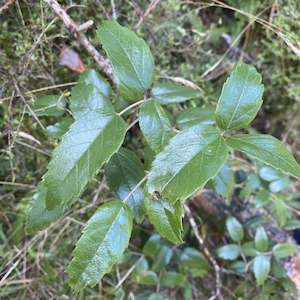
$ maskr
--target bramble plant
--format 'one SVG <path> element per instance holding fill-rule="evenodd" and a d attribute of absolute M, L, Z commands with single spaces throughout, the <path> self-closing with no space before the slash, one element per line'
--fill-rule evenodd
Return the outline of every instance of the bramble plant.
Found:
<path fill-rule="evenodd" d="M 121 258 L 128 245 L 134 221 L 138 223 L 142 222 L 146 215 L 160 235 L 176 245 L 182 243 L 182 220 L 184 213 L 184 201 L 206 185 L 208 181 L 217 175 L 226 162 L 231 151 L 239 151 L 279 171 L 300 179 L 300 167 L 285 145 L 275 138 L 265 134 L 239 133 L 238 130 L 245 129 L 254 119 L 262 104 L 263 87 L 261 76 L 254 67 L 246 64 L 238 64 L 225 83 L 215 111 L 211 108 L 193 108 L 183 112 L 178 117 L 175 129 L 164 106 L 183 102 L 201 97 L 201 91 L 174 83 L 154 82 L 154 60 L 147 44 L 134 33 L 113 21 L 106 21 L 98 28 L 97 35 L 112 66 L 117 96 L 113 95 L 110 84 L 93 70 L 89 70 L 80 76 L 78 83 L 71 91 L 70 107 L 74 120 L 54 151 L 47 170 L 34 195 L 27 216 L 27 230 L 31 233 L 47 228 L 50 224 L 61 217 L 105 164 L 105 173 L 110 189 L 115 192 L 117 198 L 102 205 L 94 214 L 87 223 L 73 253 L 73 258 L 68 268 L 71 288 L 80 290 L 87 286 L 94 286 Z M 253 268 L 258 285 L 263 284 L 269 272 L 271 255 L 281 258 L 294 253 L 296 248 L 291 244 L 275 245 L 270 253 L 267 235 L 263 228 L 258 228 L 255 235 L 255 251 L 248 255 L 254 257 Z M 139 125 L 143 136 L 155 155 L 148 172 L 134 152 L 122 147 L 127 131 L 132 126 L 125 122 L 124 117 L 129 120 L 131 111 L 139 106 Z M 235 218 L 227 219 L 227 229 L 234 243 L 218 249 L 218 256 L 226 260 L 236 260 L 240 255 L 247 256 L 243 251 L 244 230 L 241 224 Z M 121 97 L 127 105 L 121 112 L 116 112 L 112 100 Z M 61 99 L 60 106 L 52 111 L 55 115 L 65 106 L 65 100 Z M 64 127 L 68 127 L 71 121 L 67 120 Z"/>

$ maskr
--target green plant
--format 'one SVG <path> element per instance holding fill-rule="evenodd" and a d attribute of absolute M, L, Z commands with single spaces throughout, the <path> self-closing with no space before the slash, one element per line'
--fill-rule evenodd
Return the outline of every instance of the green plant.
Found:
<path fill-rule="evenodd" d="M 71 287 L 78 291 L 88 285 L 93 286 L 119 261 L 128 245 L 132 229 L 133 221 L 142 222 L 145 213 L 161 236 L 176 244 L 182 243 L 182 219 L 184 212 L 184 201 L 222 171 L 226 173 L 226 161 L 230 151 L 239 151 L 289 175 L 300 178 L 300 168 L 296 161 L 283 144 L 275 138 L 269 135 L 235 132 L 247 127 L 255 117 L 262 104 L 263 87 L 261 77 L 254 67 L 244 64 L 239 64 L 225 83 L 215 112 L 210 109 L 184 112 L 177 119 L 178 129 L 174 128 L 172 120 L 163 106 L 179 103 L 201 97 L 201 92 L 192 88 L 171 83 L 154 83 L 154 61 L 148 45 L 134 33 L 114 22 L 104 22 L 97 33 L 104 49 L 112 65 L 116 89 L 113 95 L 110 84 L 92 69 L 81 75 L 78 84 L 71 90 L 70 107 L 74 120 L 54 151 L 46 173 L 33 197 L 27 216 L 27 231 L 32 232 L 43 229 L 61 216 L 81 194 L 87 185 L 97 174 L 104 164 L 109 186 L 116 194 L 118 198 L 104 204 L 95 212 L 86 225 L 73 253 L 73 259 L 68 268 Z M 154 158 L 149 171 L 145 171 L 143 165 L 132 151 L 121 147 L 124 141 L 126 133 L 131 127 L 124 121 L 123 116 L 130 120 L 130 111 L 140 105 L 139 123 L 142 134 L 152 150 Z M 268 273 L 268 256 L 260 254 L 254 258 L 254 272 L 259 285 L 263 282 Z M 56 103 L 52 97 L 43 101 L 36 107 L 44 114 L 57 114 L 63 108 L 61 98 Z M 228 219 L 227 226 L 230 235 L 234 242 L 240 242 L 244 237 L 243 229 L 235 219 Z M 219 251 L 220 257 L 234 259 L 239 256 L 240 247 L 237 243 Z M 268 249 L 261 230 L 257 235 L 255 244 L 258 251 L 263 252 Z M 273 251 L 275 256 L 284 257 L 280 253 L 292 252 L 274 246 Z M 117 113 L 116 108 L 125 103 L 125 108 Z M 66 123 L 60 132 L 64 133 L 70 124 Z"/>

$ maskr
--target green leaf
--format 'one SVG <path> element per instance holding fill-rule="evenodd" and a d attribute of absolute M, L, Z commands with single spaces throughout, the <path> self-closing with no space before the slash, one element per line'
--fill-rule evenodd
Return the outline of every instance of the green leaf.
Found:
<path fill-rule="evenodd" d="M 190 87 L 185 86 L 176 84 L 169 82 L 165 82 L 167 83 L 158 83 L 154 85 L 151 91 L 151 96 L 157 101 L 162 104 L 180 103 L 183 102 L 197 98 L 198 98 L 202 95 L 201 91 L 193 89 Z"/>
<path fill-rule="evenodd" d="M 257 250 L 263 252 L 268 250 L 268 238 L 266 233 L 263 227 L 258 227 L 260 228 L 257 228 L 255 236 L 255 246 Z"/>
<path fill-rule="evenodd" d="M 185 110 L 179 114 L 178 115 L 176 119 L 176 122 L 179 128 L 184 129 L 201 123 L 202 124 L 214 124 L 215 122 L 214 108 L 210 107 L 203 108 L 197 107 L 192 107 Z"/>
<path fill-rule="evenodd" d="M 115 192 L 120 200 L 127 199 L 127 203 L 137 221 L 140 222 L 142 221 L 144 214 L 144 192 L 142 186 L 136 187 L 140 181 L 144 178 L 145 175 L 143 166 L 138 157 L 131 151 L 124 148 L 121 148 L 118 152 L 113 155 L 107 164 L 105 170 L 105 174 L 107 178 L 108 184 L 111 190 Z"/>
<path fill-rule="evenodd" d="M 234 189 L 235 180 L 234 178 L 234 174 L 231 168 L 226 164 L 224 164 L 217 175 L 212 179 L 212 183 L 215 191 L 220 195 L 227 199 L 230 199 Z"/>
<path fill-rule="evenodd" d="M 68 202 L 73 198 L 79 196 L 86 185 L 98 172 L 104 163 L 109 160 L 112 155 L 117 152 L 123 141 L 126 131 L 126 124 L 118 115 L 114 113 L 112 106 L 108 99 L 101 94 L 97 88 L 91 85 L 85 86 L 78 85 L 72 92 L 72 98 L 79 99 L 76 92 L 79 92 L 82 102 L 87 104 L 80 107 L 76 105 L 76 120 L 71 126 L 69 131 L 65 134 L 57 148 L 53 151 L 53 155 L 48 167 L 48 171 L 43 178 L 44 184 L 48 189 L 46 202 L 48 210 L 57 206 Z"/>
<path fill-rule="evenodd" d="M 73 119 L 70 117 L 66 117 L 60 122 L 56 123 L 53 125 L 51 125 L 47 126 L 47 133 L 50 137 L 55 138 L 61 138 L 69 129 L 69 128 L 73 122 Z"/>
<path fill-rule="evenodd" d="M 290 152 L 289 152 L 284 144 L 275 138 L 269 135 L 259 134 L 241 134 L 239 135 L 233 136 L 226 139 L 226 143 L 231 147 L 236 150 L 241 151 L 250 156 L 283 172 L 298 178 L 300 180 L 300 167 L 295 159 Z"/>
<path fill-rule="evenodd" d="M 257 252 L 254 246 L 254 242 L 252 241 L 248 241 L 250 242 L 247 242 L 243 244 L 242 245 L 242 251 L 245 256 L 249 256 L 252 257 L 256 256 Z"/>
<path fill-rule="evenodd" d="M 189 247 L 185 247 L 183 251 L 180 256 L 180 262 L 182 266 L 189 270 L 194 269 L 198 269 L 207 271 L 208 269 L 209 271 L 209 264 L 207 260 L 203 254 L 197 250 L 193 248 Z"/>
<path fill-rule="evenodd" d="M 232 240 L 236 242 L 241 242 L 239 241 L 243 240 L 244 235 L 244 231 L 242 226 L 239 221 L 235 218 L 233 217 L 229 217 L 226 221 L 226 227 Z"/>
<path fill-rule="evenodd" d="M 171 139 L 169 143 L 162 152 L 158 154 L 153 162 L 148 178 L 147 187 L 149 193 L 158 192 L 172 202 L 175 202 L 180 199 L 185 199 L 198 189 L 202 188 L 210 178 L 214 177 L 226 160 L 228 152 L 225 142 L 216 129 L 208 125 L 199 125 L 187 129 L 179 133 Z"/>
<path fill-rule="evenodd" d="M 222 92 L 216 109 L 216 120 L 219 127 L 226 130 L 229 129 L 240 129 L 245 127 L 250 124 L 253 119 L 254 119 L 262 104 L 263 85 L 261 83 L 261 76 L 252 65 L 240 64 L 234 70 L 223 86 Z"/>
<path fill-rule="evenodd" d="M 47 95 L 39 97 L 37 100 L 36 99 L 32 107 L 32 109 L 36 115 L 37 116 L 47 116 L 58 117 L 62 115 L 63 115 L 64 111 L 65 111 L 66 101 L 65 97 L 62 95 Z"/>
<path fill-rule="evenodd" d="M 146 199 L 145 205 L 147 214 L 149 218 L 150 223 L 154 225 L 155 228 L 161 236 L 165 238 L 175 244 L 179 244 L 183 242 L 182 239 L 182 219 L 183 213 L 182 208 L 180 203 L 176 203 L 174 206 L 162 198 L 156 199 Z"/>
<path fill-rule="evenodd" d="M 285 202 L 282 198 L 278 197 L 273 201 L 276 214 L 276 218 L 278 222 L 280 227 L 283 227 L 286 223 L 287 221 L 289 216 L 289 212 L 287 206 L 286 207 Z"/>
<path fill-rule="evenodd" d="M 95 71 L 95 70 L 91 69 L 81 74 L 78 82 L 87 85 L 93 85 L 93 86 L 98 88 L 99 90 L 105 97 L 110 98 L 111 94 L 111 87 L 109 83 L 99 74 Z"/>
<path fill-rule="evenodd" d="M 273 168 L 267 166 L 262 168 L 259 171 L 259 175 L 263 180 L 271 182 L 275 180 L 277 180 L 281 178 L 282 176 L 282 174 Z"/>
<path fill-rule="evenodd" d="M 143 39 L 140 38 L 133 32 L 124 27 L 120 26 L 116 21 L 105 21 L 97 31 L 98 36 L 106 53 L 112 64 L 114 76 L 121 95 L 128 101 L 134 102 L 135 101 L 143 98 L 144 92 L 150 88 L 154 74 L 154 59 L 148 46 Z"/>
<path fill-rule="evenodd" d="M 162 246 L 159 251 L 155 259 L 154 263 L 152 267 L 154 271 L 160 271 L 169 264 L 173 255 L 173 249 L 167 246 Z"/>
<path fill-rule="evenodd" d="M 143 134 L 150 147 L 157 153 L 160 152 L 169 141 L 174 134 L 170 121 L 166 113 L 159 103 L 152 100 L 149 100 L 142 105 L 140 110 L 139 119 L 139 124 Z"/>
<path fill-rule="evenodd" d="M 297 245 L 294 243 L 281 243 L 283 244 L 278 244 L 273 247 L 272 251 L 273 255 L 277 258 L 283 258 L 294 255 L 296 253 L 297 249 Z"/>
<path fill-rule="evenodd" d="M 238 258 L 240 254 L 240 248 L 238 245 L 234 244 L 229 244 L 222 247 L 217 250 L 217 255 L 221 258 L 225 259 L 226 260 L 234 260 Z"/>
<path fill-rule="evenodd" d="M 68 268 L 68 273 L 70 278 L 69 282 L 71 287 L 76 290 L 80 290 L 87 286 L 95 286 L 105 274 L 111 271 L 113 265 L 121 259 L 123 253 L 128 246 L 132 228 L 132 218 L 130 210 L 127 205 L 118 200 L 103 204 L 91 218 L 86 225 L 73 253 L 73 258 Z"/>
<path fill-rule="evenodd" d="M 186 281 L 186 276 L 177 272 L 171 271 L 167 272 L 163 272 L 161 278 L 161 285 L 164 287 L 169 287 L 173 288 L 180 287 L 184 287 L 187 282 Z"/>
<path fill-rule="evenodd" d="M 253 267 L 254 274 L 256 279 L 257 285 L 262 285 L 267 278 L 270 271 L 270 257 L 262 255 L 259 255 L 254 258 Z"/>
<path fill-rule="evenodd" d="M 26 232 L 30 233 L 34 233 L 40 230 L 47 228 L 52 222 L 56 221 L 59 217 L 63 215 L 69 204 L 64 204 L 66 205 L 56 207 L 52 210 L 47 209 L 46 205 L 46 201 L 47 189 L 43 184 L 40 184 L 37 189 L 37 191 L 33 194 L 31 203 L 27 212 Z"/>
<path fill-rule="evenodd" d="M 144 246 L 143 249 L 143 253 L 147 256 L 154 258 L 157 256 L 160 250 L 163 245 L 163 241 L 161 237 L 157 234 L 153 234 L 148 240 Z"/>

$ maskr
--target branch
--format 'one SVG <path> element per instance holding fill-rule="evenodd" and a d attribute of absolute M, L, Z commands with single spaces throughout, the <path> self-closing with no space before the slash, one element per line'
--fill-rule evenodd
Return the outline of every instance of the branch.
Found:
<path fill-rule="evenodd" d="M 73 35 L 76 37 L 79 42 L 87 51 L 94 59 L 105 75 L 113 82 L 112 75 L 112 68 L 108 60 L 103 57 L 90 42 L 82 31 L 82 28 L 86 29 L 86 26 L 80 26 L 75 23 L 67 13 L 60 5 L 56 0 L 44 0 L 54 11 Z M 87 23 L 90 25 L 92 22 Z"/>
<path fill-rule="evenodd" d="M 215 294 L 208 300 L 219 299 L 223 299 L 222 295 L 221 294 L 221 289 L 222 285 L 220 275 L 220 268 L 213 256 L 211 254 L 209 250 L 205 245 L 204 241 L 200 235 L 199 232 L 196 222 L 194 218 L 190 209 L 186 203 L 184 207 L 186 213 L 190 224 L 201 249 L 202 248 L 204 252 L 204 253 L 209 260 L 213 267 L 215 272 L 216 280 L 216 289 Z"/>

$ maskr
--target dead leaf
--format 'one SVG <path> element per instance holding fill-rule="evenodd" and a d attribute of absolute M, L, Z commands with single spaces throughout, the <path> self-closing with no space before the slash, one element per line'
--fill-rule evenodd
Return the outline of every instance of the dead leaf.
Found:
<path fill-rule="evenodd" d="M 70 48 L 66 47 L 61 50 L 59 63 L 60 65 L 68 67 L 71 70 L 77 73 L 82 73 L 85 71 L 85 67 L 77 52 Z"/>

